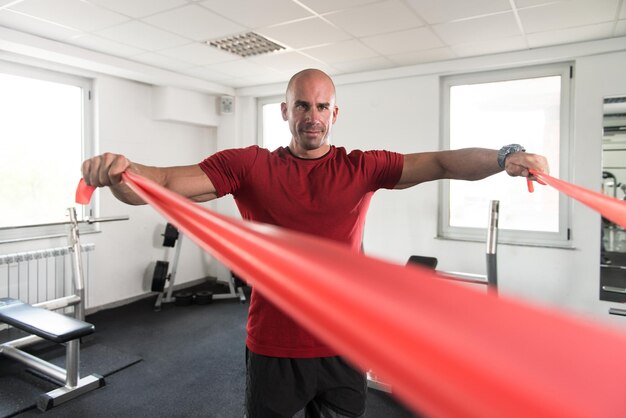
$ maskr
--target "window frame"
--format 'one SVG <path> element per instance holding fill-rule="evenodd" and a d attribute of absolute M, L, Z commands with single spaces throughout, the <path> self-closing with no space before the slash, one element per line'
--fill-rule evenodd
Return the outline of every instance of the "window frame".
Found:
<path fill-rule="evenodd" d="M 96 149 L 94 130 L 93 85 L 93 80 L 88 78 L 29 65 L 16 63 L 0 60 L 0 72 L 5 74 L 69 85 L 81 88 L 82 105 L 81 156 L 83 160 L 89 156 L 93 155 Z M 23 225 L 0 227 L 0 243 L 18 242 L 67 236 L 69 217 L 67 221 L 63 221 L 29 225 Z M 77 217 L 79 221 L 84 221 L 95 214 L 98 200 L 96 193 L 89 205 L 76 205 Z M 79 231 L 83 233 L 98 232 L 97 224 L 81 223 Z M 79 166 L 77 172 L 76 184 L 78 184 L 79 176 Z"/>
<path fill-rule="evenodd" d="M 559 168 L 559 172 L 550 174 L 561 179 L 568 180 L 570 176 L 570 156 L 573 110 L 574 65 L 570 62 L 559 63 L 462 74 L 447 75 L 440 78 L 441 114 L 441 149 L 450 149 L 450 95 L 451 87 L 460 85 L 479 84 L 554 76 L 561 76 L 560 107 Z M 571 231 L 571 202 L 565 195 L 559 194 L 558 200 L 559 214 L 558 232 L 498 229 L 498 243 L 517 245 L 568 248 L 572 248 Z M 486 228 L 477 228 L 450 226 L 450 179 L 440 182 L 438 227 L 437 231 L 438 238 L 465 241 L 485 242 Z M 503 139 L 502 146 L 510 143 Z M 485 220 L 489 217 L 485 207 Z M 480 145 L 467 144 L 468 147 Z"/>

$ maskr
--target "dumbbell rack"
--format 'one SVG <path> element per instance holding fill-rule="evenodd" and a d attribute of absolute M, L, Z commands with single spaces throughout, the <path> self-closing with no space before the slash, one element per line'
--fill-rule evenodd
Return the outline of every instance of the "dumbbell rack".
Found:
<path fill-rule="evenodd" d="M 167 274 L 169 267 L 169 262 L 165 261 L 157 261 L 154 269 L 152 287 L 150 290 L 160 292 L 155 302 L 154 311 L 160 311 L 163 303 L 167 303 L 176 302 L 176 295 L 173 293 L 178 263 L 181 249 L 182 235 L 173 225 L 168 223 L 165 228 L 163 247 L 175 247 L 175 252 L 172 264 L 171 273 Z M 245 303 L 246 297 L 242 287 L 236 286 L 234 277 L 231 275 L 227 283 L 228 288 L 228 292 L 224 293 L 211 294 L 211 300 L 224 299 L 238 299 L 241 303 Z M 165 289 L 165 282 L 169 282 L 166 291 Z"/>
<path fill-rule="evenodd" d="M 229 291 L 226 293 L 219 293 L 213 295 L 213 299 L 239 299 L 240 303 L 246 303 L 246 297 L 242 286 L 236 286 L 235 279 L 232 274 L 231 274 L 227 283 Z"/>

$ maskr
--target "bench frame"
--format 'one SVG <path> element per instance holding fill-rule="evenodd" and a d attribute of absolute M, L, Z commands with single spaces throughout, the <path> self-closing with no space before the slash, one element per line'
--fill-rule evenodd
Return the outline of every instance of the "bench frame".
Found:
<path fill-rule="evenodd" d="M 37 406 L 40 410 L 44 411 L 105 385 L 104 377 L 94 374 L 80 379 L 79 373 L 80 351 L 80 337 L 64 343 L 66 350 L 65 365 L 64 369 L 22 350 L 24 347 L 46 340 L 36 335 L 30 335 L 22 338 L 0 344 L 0 353 L 5 355 L 24 364 L 52 380 L 59 383 L 61 387 L 39 396 L 37 400 Z M 71 228 L 67 238 L 72 249 L 74 294 L 61 298 L 33 305 L 35 307 L 53 310 L 60 309 L 72 306 L 74 310 L 74 316 L 77 320 L 84 321 L 84 278 L 78 225 L 75 208 L 68 208 Z"/>

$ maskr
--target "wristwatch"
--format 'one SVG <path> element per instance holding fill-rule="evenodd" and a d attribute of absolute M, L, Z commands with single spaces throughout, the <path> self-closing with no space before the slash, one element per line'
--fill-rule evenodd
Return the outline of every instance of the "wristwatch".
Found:
<path fill-rule="evenodd" d="M 512 153 L 519 152 L 524 152 L 526 151 L 524 147 L 518 144 L 510 144 L 502 147 L 498 152 L 497 161 L 499 166 L 504 169 L 505 165 L 505 161 L 508 155 Z"/>

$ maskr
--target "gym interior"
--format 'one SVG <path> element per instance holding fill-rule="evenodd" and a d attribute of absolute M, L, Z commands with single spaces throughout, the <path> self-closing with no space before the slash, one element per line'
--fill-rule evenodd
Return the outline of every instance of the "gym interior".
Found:
<path fill-rule="evenodd" d="M 75 204 L 82 160 L 107 151 L 151 166 L 193 165 L 215 152 L 232 148 L 287 146 L 290 137 L 279 110 L 290 75 L 306 68 L 320 68 L 334 79 L 339 114 L 332 133 L 332 144 L 350 150 L 386 149 L 405 154 L 474 146 L 497 148 L 515 142 L 549 158 L 552 176 L 623 203 L 626 198 L 626 6 L 625 0 L 466 1 L 378 0 L 334 2 L 306 0 L 228 1 L 4 0 L 0 6 L 0 110 L 0 169 L 0 416 L 174 416 L 243 417 L 246 324 L 251 288 L 233 267 L 181 231 L 150 205 L 130 206 L 119 202 L 107 188 L 97 190 L 88 205 Z M 535 184 L 532 195 L 525 180 L 500 174 L 479 191 L 473 182 L 436 181 L 399 191 L 381 190 L 372 198 L 361 245 L 364 255 L 394 266 L 417 264 L 440 275 L 442 281 L 548 312 L 619 335 L 626 333 L 626 233 L 622 224 L 548 185 Z M 430 403 L 420 410 L 373 369 L 368 372 L 367 415 L 371 417 L 429 417 Z M 199 205 L 234 220 L 242 218 L 231 195 Z M 220 42 L 239 37 L 260 50 L 242 51 Z M 44 84 L 75 89 L 60 100 Z M 67 116 L 74 129 L 54 122 Z"/>

